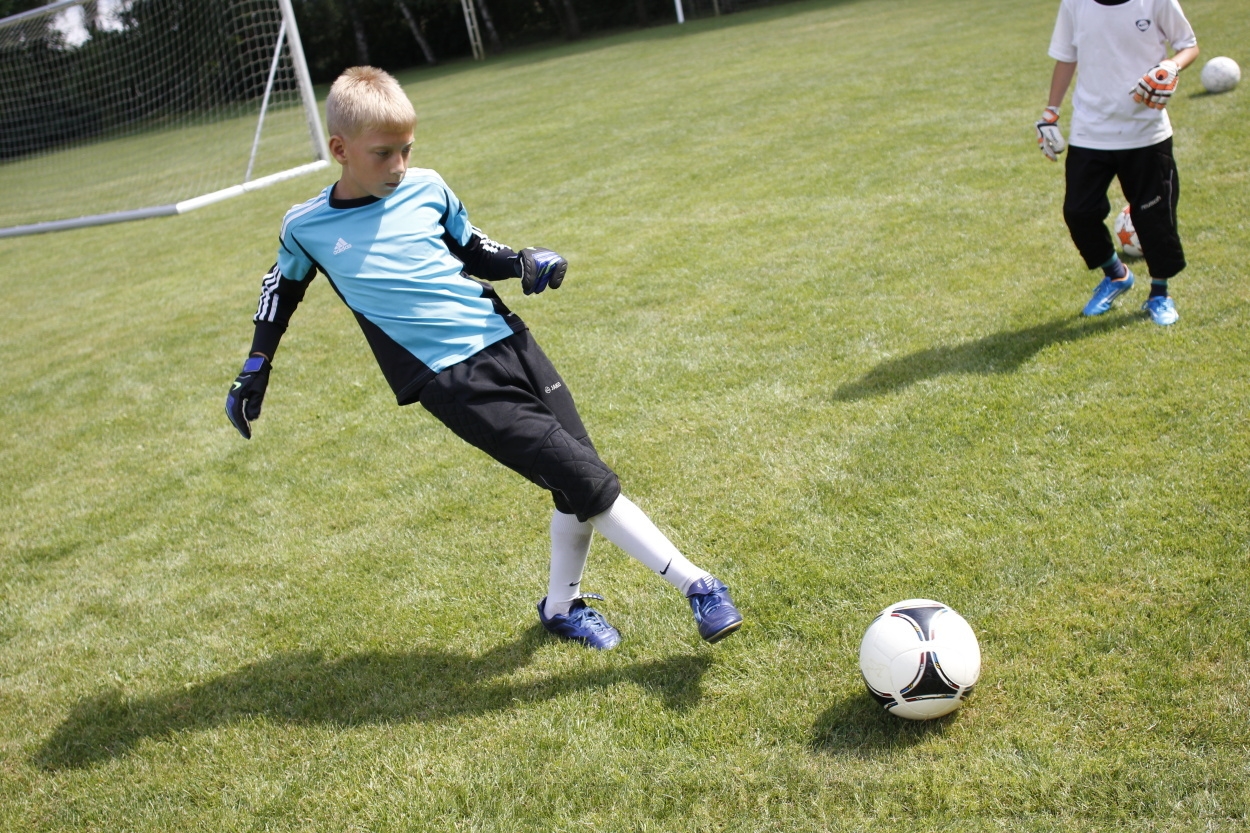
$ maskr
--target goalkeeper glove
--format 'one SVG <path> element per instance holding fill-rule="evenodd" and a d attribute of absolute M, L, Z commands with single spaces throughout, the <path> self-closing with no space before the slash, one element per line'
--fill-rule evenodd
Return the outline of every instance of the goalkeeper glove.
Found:
<path fill-rule="evenodd" d="M 1059 126 L 1059 111 L 1057 107 L 1048 106 L 1045 110 L 1041 119 L 1036 122 L 1036 128 L 1039 147 L 1044 155 L 1052 161 L 1057 161 L 1058 157 L 1066 148 L 1066 143 Z"/>
<path fill-rule="evenodd" d="M 269 359 L 260 355 L 253 355 L 246 360 L 241 372 L 232 385 L 227 397 L 225 409 L 229 420 L 245 439 L 251 439 L 250 423 L 259 417 L 272 365 Z"/>
<path fill-rule="evenodd" d="M 1161 110 L 1166 107 L 1178 83 L 1179 66 L 1173 60 L 1163 60 L 1140 78 L 1131 93 L 1133 100 L 1153 109 Z"/>
<path fill-rule="evenodd" d="M 567 268 L 567 261 L 554 251 L 539 247 L 524 248 L 520 253 L 520 274 L 524 295 L 540 293 L 549 286 L 554 289 L 559 287 L 564 279 Z"/>

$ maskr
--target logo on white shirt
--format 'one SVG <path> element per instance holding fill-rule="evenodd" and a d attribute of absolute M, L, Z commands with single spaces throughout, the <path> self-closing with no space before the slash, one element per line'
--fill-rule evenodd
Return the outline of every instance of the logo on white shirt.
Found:
<path fill-rule="evenodd" d="M 352 248 L 351 244 L 340 237 L 337 241 L 333 249 L 333 254 L 335 255 L 339 254 L 348 249 Z"/>

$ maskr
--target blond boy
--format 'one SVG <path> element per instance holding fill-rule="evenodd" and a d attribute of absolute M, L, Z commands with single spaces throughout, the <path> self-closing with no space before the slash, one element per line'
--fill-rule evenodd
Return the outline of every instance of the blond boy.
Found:
<path fill-rule="evenodd" d="M 560 287 L 568 267 L 563 257 L 543 247 L 516 251 L 496 242 L 471 225 L 464 206 L 435 171 L 408 167 L 416 119 L 411 103 L 394 77 L 374 67 L 353 67 L 335 81 L 327 98 L 328 147 L 343 171 L 337 183 L 285 214 L 277 262 L 263 279 L 250 356 L 227 396 L 226 414 L 245 439 L 259 414 L 276 349 L 293 313 L 317 272 L 323 273 L 355 316 L 400 406 L 419 402 L 458 436 L 551 493 L 556 507 L 550 524 L 551 554 L 548 594 L 538 605 L 539 620 L 550 633 L 602 650 L 617 646 L 620 633 L 583 600 L 602 597 L 579 592 L 592 535 L 596 530 L 678 588 L 689 600 L 702 638 L 712 643 L 737 630 L 743 622 L 724 584 L 688 561 L 638 507 L 622 495 L 617 476 L 597 455 L 567 387 L 519 317 L 505 306 L 489 282 L 520 277 L 525 295 Z"/>

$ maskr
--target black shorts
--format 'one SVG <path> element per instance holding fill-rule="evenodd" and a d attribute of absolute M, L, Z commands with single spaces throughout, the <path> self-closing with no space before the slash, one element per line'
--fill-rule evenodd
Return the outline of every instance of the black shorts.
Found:
<path fill-rule="evenodd" d="M 528 330 L 523 330 L 436 374 L 420 391 L 419 402 L 458 436 L 516 472 L 551 492 L 557 509 L 584 521 L 609 509 L 621 492 L 616 474 L 600 460 L 582 422 L 568 388 Z"/>
<path fill-rule="evenodd" d="M 1173 142 L 1171 137 L 1156 145 L 1128 150 L 1096 150 L 1070 146 L 1065 167 L 1066 190 L 1063 211 L 1072 239 L 1089 268 L 1095 268 L 1110 259 L 1115 249 L 1105 221 L 1111 210 L 1107 192 L 1113 178 L 1119 180 L 1121 190 L 1130 206 L 1132 219 L 1150 275 L 1154 278 L 1165 279 L 1173 277 L 1185 268 L 1186 263 L 1178 231 L 1177 212 L 1180 191 L 1179 178 L 1172 150 Z"/>

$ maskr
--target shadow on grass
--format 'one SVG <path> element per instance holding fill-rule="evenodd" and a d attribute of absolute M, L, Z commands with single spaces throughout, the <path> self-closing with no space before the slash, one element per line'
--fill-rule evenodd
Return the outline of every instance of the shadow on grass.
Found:
<path fill-rule="evenodd" d="M 503 679 L 527 664 L 536 648 L 549 639 L 537 624 L 521 638 L 478 656 L 441 650 L 422 650 L 406 653 L 371 652 L 330 659 L 315 651 L 283 653 L 204 683 L 183 686 L 150 696 L 128 698 L 114 689 L 83 699 L 33 755 L 33 764 L 45 769 L 82 768 L 124 755 L 144 738 L 157 739 L 182 731 L 205 729 L 257 716 L 278 722 L 343 726 L 378 723 L 442 720 L 514 708 L 520 704 L 606 689 L 621 683 L 633 683 L 659 698 L 668 709 L 683 710 L 694 706 L 701 697 L 701 680 L 711 660 L 702 656 L 680 656 L 619 668 L 590 670 L 523 681 Z"/>
<path fill-rule="evenodd" d="M 880 753 L 908 748 L 934 735 L 941 734 L 950 723 L 957 718 L 958 712 L 937 719 L 922 721 L 907 720 L 888 713 L 864 692 L 846 698 L 827 709 L 817 718 L 812 729 L 810 746 L 815 752 L 831 754 L 872 756 Z"/>
<path fill-rule="evenodd" d="M 998 333 L 951 347 L 934 347 L 882 362 L 859 379 L 842 386 L 832 395 L 835 401 L 853 401 L 902 389 L 923 380 L 949 374 L 988 374 L 1013 372 L 1047 346 L 1069 342 L 1097 335 L 1133 323 L 1138 318 L 1121 314 L 1106 314 L 1093 318 L 1065 316 L 1043 324 L 1018 330 Z"/>
<path fill-rule="evenodd" d="M 1216 91 L 1215 92 L 1204 89 L 1194 91 L 1190 92 L 1188 98 L 1195 99 L 1208 98 L 1214 96 L 1221 96 L 1232 92 L 1232 90 Z"/>

